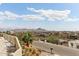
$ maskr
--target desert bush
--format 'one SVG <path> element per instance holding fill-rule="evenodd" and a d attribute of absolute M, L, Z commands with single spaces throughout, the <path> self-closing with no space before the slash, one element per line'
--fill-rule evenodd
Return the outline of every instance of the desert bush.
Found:
<path fill-rule="evenodd" d="M 24 49 L 23 55 L 26 56 L 39 56 L 41 54 L 41 50 L 40 50 L 36 48 L 30 47 L 26 47 L 28 48 Z"/>

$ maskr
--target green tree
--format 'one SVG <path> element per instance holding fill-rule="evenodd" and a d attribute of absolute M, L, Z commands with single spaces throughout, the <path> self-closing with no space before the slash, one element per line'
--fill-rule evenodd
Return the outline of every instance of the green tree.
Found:
<path fill-rule="evenodd" d="M 53 35 L 50 36 L 47 38 L 47 42 L 54 43 L 54 44 L 58 44 L 58 37 L 56 36 L 51 36 Z"/>
<path fill-rule="evenodd" d="M 27 32 L 23 35 L 23 39 L 21 40 L 25 41 L 23 42 L 27 44 L 26 45 L 28 48 L 30 43 L 31 45 L 33 41 L 31 34 L 28 32 Z"/>
<path fill-rule="evenodd" d="M 10 31 L 6 31 L 6 34 L 10 34 Z"/>

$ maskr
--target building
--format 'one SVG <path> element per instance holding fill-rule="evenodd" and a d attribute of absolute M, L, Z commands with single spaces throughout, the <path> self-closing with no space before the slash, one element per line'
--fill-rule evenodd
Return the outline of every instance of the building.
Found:
<path fill-rule="evenodd" d="M 75 48 L 79 48 L 79 40 L 70 40 L 68 43 L 69 47 Z"/>
<path fill-rule="evenodd" d="M 59 40 L 58 44 L 61 45 L 68 46 L 68 41 L 67 40 L 59 39 Z"/>

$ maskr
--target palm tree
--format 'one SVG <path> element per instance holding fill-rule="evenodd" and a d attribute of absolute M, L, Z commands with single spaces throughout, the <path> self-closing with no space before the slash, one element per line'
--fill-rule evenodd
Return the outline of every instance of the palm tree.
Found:
<path fill-rule="evenodd" d="M 26 42 L 26 46 L 29 47 L 29 44 L 33 44 L 31 43 L 33 42 L 31 34 L 28 32 L 27 31 L 24 35 L 22 40 L 23 40 L 25 44 Z"/>

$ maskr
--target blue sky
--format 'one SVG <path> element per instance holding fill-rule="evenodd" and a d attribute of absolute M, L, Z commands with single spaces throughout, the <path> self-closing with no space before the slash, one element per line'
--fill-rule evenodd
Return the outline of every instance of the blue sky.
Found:
<path fill-rule="evenodd" d="M 35 3 L 19 3 L 13 4 L 15 3 L 11 4 L 13 3 L 8 3 L 6 4 L 1 4 L 0 7 L 0 27 L 3 28 L 35 28 L 33 29 L 39 28 L 43 28 L 49 30 L 65 31 L 77 31 L 79 30 L 78 26 L 79 28 L 78 24 L 79 26 L 79 4 L 75 3 L 76 4 L 72 3 L 71 4 L 63 3 L 39 3 L 41 4 L 37 3 L 33 4 Z"/>

